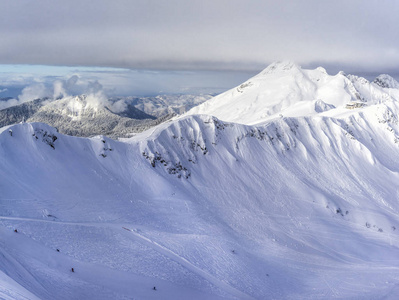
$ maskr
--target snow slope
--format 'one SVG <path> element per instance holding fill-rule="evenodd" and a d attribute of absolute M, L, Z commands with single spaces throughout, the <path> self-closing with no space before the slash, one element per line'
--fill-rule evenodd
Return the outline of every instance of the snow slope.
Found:
<path fill-rule="evenodd" d="M 395 89 L 391 96 L 387 87 L 399 87 L 398 83 L 391 77 L 387 75 L 381 75 L 372 83 L 361 77 L 350 75 L 340 72 L 334 76 L 328 75 L 326 71 L 321 67 L 311 70 L 303 69 L 299 66 L 291 62 L 277 62 L 270 65 L 260 73 L 239 86 L 219 95 L 192 109 L 187 113 L 188 115 L 201 114 L 213 115 L 224 121 L 234 122 L 251 125 L 271 120 L 283 116 L 292 117 L 316 115 L 328 110 L 330 116 L 340 114 L 347 104 L 357 102 L 369 105 L 380 103 L 395 97 L 399 99 L 399 90 Z"/>
<path fill-rule="evenodd" d="M 10 283 L 2 286 L 1 292 L 11 299 L 37 298 L 44 299 L 323 299 L 329 298 L 395 299 L 399 290 L 398 232 L 399 224 L 398 183 L 399 179 L 397 101 L 387 102 L 353 111 L 344 118 L 318 117 L 281 118 L 265 125 L 251 126 L 223 122 L 209 115 L 190 116 L 164 124 L 124 142 L 117 142 L 101 136 L 89 139 L 65 136 L 43 123 L 25 123 L 2 129 L 0 136 L 0 202 L 1 210 L 0 261 L 1 281 Z"/>

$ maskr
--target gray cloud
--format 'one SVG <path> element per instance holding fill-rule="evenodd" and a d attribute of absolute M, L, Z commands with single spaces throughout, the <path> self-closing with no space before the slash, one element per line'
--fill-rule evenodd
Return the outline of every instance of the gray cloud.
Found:
<path fill-rule="evenodd" d="M 399 33 L 396 26 L 399 9 L 399 2 L 386 0 L 290 1 L 195 0 L 189 1 L 182 0 L 156 1 L 152 0 L 78 1 L 29 0 L 11 1 L 4 2 L 0 13 L 0 33 L 2 40 L 0 51 L 0 63 L 109 66 L 131 68 L 187 70 L 192 69 L 215 70 L 260 70 L 272 61 L 286 59 L 295 61 L 305 66 L 315 63 L 337 65 L 344 69 L 348 66 L 361 66 L 366 70 L 373 70 L 397 67 L 399 63 Z"/>

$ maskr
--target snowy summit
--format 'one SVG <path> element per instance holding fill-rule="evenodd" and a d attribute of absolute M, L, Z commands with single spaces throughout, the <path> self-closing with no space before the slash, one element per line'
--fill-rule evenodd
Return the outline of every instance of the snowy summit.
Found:
<path fill-rule="evenodd" d="M 329 116 L 340 115 L 348 104 L 359 103 L 366 105 L 378 103 L 394 95 L 389 93 L 385 88 L 395 88 L 395 94 L 398 98 L 397 90 L 398 84 L 392 77 L 385 75 L 378 76 L 372 84 L 364 78 L 346 74 L 341 72 L 333 76 L 329 75 L 324 68 L 320 67 L 313 70 L 306 70 L 291 62 L 277 62 L 270 65 L 257 75 L 238 86 L 190 110 L 187 114 L 207 114 L 215 116 L 224 121 L 234 122 L 251 125 L 269 121 L 282 116 L 293 117 L 317 115 L 327 111 Z"/>

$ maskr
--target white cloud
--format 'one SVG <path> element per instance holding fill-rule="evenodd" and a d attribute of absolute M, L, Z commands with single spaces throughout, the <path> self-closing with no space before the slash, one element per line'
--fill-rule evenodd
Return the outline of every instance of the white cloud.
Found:
<path fill-rule="evenodd" d="M 21 95 L 17 96 L 20 103 L 21 104 L 25 102 L 29 101 L 46 97 L 50 97 L 52 94 L 46 86 L 42 83 L 37 83 L 39 84 L 35 84 L 25 87 L 22 91 Z"/>
<path fill-rule="evenodd" d="M 80 75 L 74 74 L 74 75 L 61 79 L 55 79 L 52 83 L 46 77 L 36 78 L 36 81 L 45 81 L 43 82 L 31 84 L 22 89 L 21 94 L 15 99 L 10 99 L 6 101 L 0 101 L 0 109 L 2 109 L 24 103 L 32 100 L 44 98 L 57 99 L 75 95 L 86 94 L 86 100 L 89 106 L 94 108 L 107 107 L 114 112 L 121 112 L 126 109 L 127 105 L 124 100 L 116 101 L 109 101 L 106 92 L 103 87 L 103 85 L 97 80 L 82 79 Z"/>
<path fill-rule="evenodd" d="M 53 98 L 55 99 L 65 97 L 69 95 L 74 94 L 79 79 L 79 75 L 74 75 L 65 80 L 59 79 L 54 81 L 53 86 Z"/>
<path fill-rule="evenodd" d="M 53 88 L 54 90 L 53 94 L 53 98 L 57 99 L 58 98 L 62 98 L 66 96 L 67 96 L 66 90 L 65 90 L 63 82 L 61 80 L 56 80 L 53 84 Z"/>
<path fill-rule="evenodd" d="M 127 109 L 127 105 L 125 101 L 124 100 L 120 100 L 109 104 L 109 109 L 114 112 L 117 113 L 125 111 Z"/>
<path fill-rule="evenodd" d="M 16 99 L 10 99 L 6 101 L 0 101 L 0 110 L 3 109 L 13 106 L 20 104 L 18 100 Z"/>
<path fill-rule="evenodd" d="M 104 91 L 102 85 L 97 81 L 93 81 L 95 82 L 90 81 L 87 88 L 88 93 L 87 94 L 86 100 L 89 106 L 96 108 L 105 107 L 116 113 L 126 110 L 127 106 L 127 105 L 124 100 L 120 100 L 115 102 L 109 100 Z"/>

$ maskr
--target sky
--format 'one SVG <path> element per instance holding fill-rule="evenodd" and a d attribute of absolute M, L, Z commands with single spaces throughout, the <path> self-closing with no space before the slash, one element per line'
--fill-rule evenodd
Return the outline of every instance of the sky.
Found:
<path fill-rule="evenodd" d="M 0 96 L 19 92 L 24 84 L 50 84 L 52 78 L 65 80 L 77 74 L 82 84 L 97 81 L 108 89 L 110 93 L 140 95 L 161 93 L 202 92 L 220 92 L 236 85 L 259 72 L 274 61 L 287 60 L 293 61 L 304 67 L 324 66 L 331 75 L 341 70 L 358 75 L 388 73 L 396 77 L 399 65 L 399 32 L 396 27 L 399 14 L 399 1 L 377 0 L 298 1 L 240 0 L 170 0 L 166 1 L 140 0 L 78 0 L 59 1 L 49 0 L 1 0 L 0 19 Z M 20 80 L 19 87 L 10 85 L 7 79 L 15 77 Z"/>

